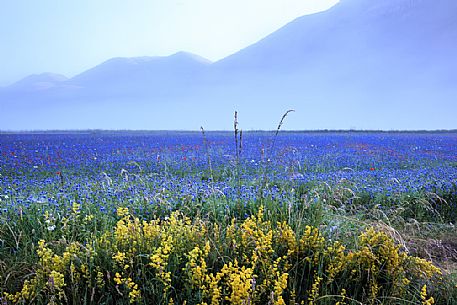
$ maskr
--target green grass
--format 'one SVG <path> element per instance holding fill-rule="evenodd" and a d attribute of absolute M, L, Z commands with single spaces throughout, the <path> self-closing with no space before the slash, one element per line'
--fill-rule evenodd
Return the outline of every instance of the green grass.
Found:
<path fill-rule="evenodd" d="M 241 266 L 252 267 L 252 246 L 261 241 L 252 241 L 243 246 L 243 226 L 249 219 L 246 215 L 256 215 L 262 206 L 264 210 L 262 218 L 256 220 L 262 234 L 272 233 L 277 239 L 272 242 L 273 254 L 265 252 L 261 267 L 256 267 L 257 276 L 270 281 L 258 295 L 250 292 L 251 301 L 262 305 L 276 299 L 268 299 L 273 291 L 275 260 L 287 254 L 287 245 L 280 241 L 280 222 L 288 225 L 299 240 L 310 226 L 319 229 L 319 236 L 325 239 L 315 263 L 306 266 L 306 258 L 315 255 L 312 249 L 294 252 L 279 269 L 289 275 L 287 287 L 281 295 L 286 301 L 303 301 L 307 304 L 335 304 L 341 296 L 342 289 L 346 287 L 347 304 L 421 304 L 420 290 L 426 283 L 428 293 L 434 297 L 436 304 L 453 304 L 457 303 L 455 259 L 452 253 L 456 250 L 455 227 L 442 218 L 431 217 L 429 207 L 436 203 L 433 198 L 419 194 L 410 198 L 399 198 L 396 206 L 379 198 L 370 203 L 355 194 L 345 184 L 331 188 L 325 184 L 305 187 L 283 184 L 281 188 L 289 191 L 289 197 L 280 201 L 265 197 L 242 205 L 218 195 L 194 202 L 183 202 L 181 206 L 173 206 L 164 192 L 160 203 L 146 210 L 142 201 L 110 203 L 112 208 L 127 207 L 133 214 L 124 221 L 134 221 L 134 217 L 147 221 L 156 219 L 161 222 L 161 229 L 179 240 L 179 250 L 170 257 L 165 268 L 174 275 L 170 283 L 164 283 L 158 271 L 148 265 L 150 258 L 162 246 L 163 238 L 155 239 L 150 245 L 130 254 L 128 245 L 119 245 L 113 232 L 118 226 L 120 217 L 113 213 L 104 213 L 87 203 L 80 209 L 71 202 L 62 202 L 58 208 L 43 211 L 38 203 L 29 207 L 25 214 L 8 213 L 0 215 L 0 291 L 11 293 L 21 291 L 25 281 L 41 276 L 34 298 L 21 302 L 38 304 L 57 303 L 71 303 L 78 299 L 85 304 L 114 304 L 114 297 L 119 302 L 129 303 L 128 286 L 124 279 L 129 275 L 140 284 L 141 298 L 133 300 L 142 304 L 168 304 L 172 297 L 175 301 L 197 304 L 210 298 L 203 282 L 200 289 L 190 282 L 188 273 L 184 273 L 190 252 L 198 245 L 202 250 L 207 240 L 212 245 L 205 259 L 208 274 L 220 272 L 225 264 L 237 260 L 240 265 L 231 269 L 232 281 L 240 274 Z M 371 227 L 384 234 L 388 240 L 392 239 L 398 247 L 398 252 L 430 259 L 443 270 L 443 277 L 423 278 L 413 273 L 415 266 L 404 264 L 404 274 L 412 282 L 404 291 L 395 290 L 397 279 L 384 270 L 376 277 L 360 268 L 353 274 L 348 267 L 338 274 L 338 278 L 330 283 L 325 282 L 330 255 L 325 249 L 337 241 L 345 246 L 344 256 L 361 250 L 360 234 Z M 74 271 L 69 264 L 59 270 L 64 276 L 66 284 L 59 297 L 59 289 L 52 290 L 47 285 L 51 269 L 37 253 L 39 240 L 45 240 L 47 247 L 60 256 L 76 243 L 79 248 L 74 254 Z M 183 224 L 174 228 L 167 220 L 175 209 L 190 220 L 190 227 L 204 225 L 202 232 L 178 233 Z M 120 250 L 131 256 L 132 270 L 121 276 L 125 281 L 119 286 L 114 281 L 115 273 L 123 270 L 112 257 Z M 148 179 L 138 179 L 128 183 L 122 180 L 111 182 L 118 188 L 131 187 Z M 219 282 L 225 295 L 229 299 L 233 288 L 230 279 Z M 380 271 L 386 268 L 382 260 L 385 253 L 379 252 L 376 260 L 364 263 L 377 264 Z M 375 277 L 380 292 L 371 300 L 369 289 Z M 236 226 L 238 249 L 227 232 L 232 225 Z M 311 301 L 310 294 L 313 284 L 320 288 L 317 296 Z M 97 286 L 96 279 L 100 271 L 104 285 Z M 442 248 L 439 255 L 429 256 L 438 246 Z M 186 291 L 183 298 L 179 297 L 177 291 Z M 375 252 L 377 246 L 373 244 L 368 247 Z M 80 280 L 71 279 L 78 274 Z M 432 218 L 444 221 L 431 222 Z M 89 267 L 88 275 L 83 271 Z"/>

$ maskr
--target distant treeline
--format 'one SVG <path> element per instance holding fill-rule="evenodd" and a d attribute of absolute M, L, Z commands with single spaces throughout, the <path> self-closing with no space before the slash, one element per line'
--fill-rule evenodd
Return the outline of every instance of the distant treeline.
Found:
<path fill-rule="evenodd" d="M 201 133 L 201 130 L 114 130 L 92 129 L 86 130 L 33 130 L 11 131 L 4 131 L 0 130 L 0 135 L 3 134 L 127 134 L 161 134 L 168 133 L 172 134 Z M 315 130 L 281 130 L 281 133 L 390 133 L 405 133 L 409 134 L 420 133 L 428 133 L 432 134 L 441 133 L 457 133 L 457 129 L 419 130 L 379 130 L 345 129 L 317 129 Z M 251 133 L 273 133 L 277 130 L 244 130 L 244 132 Z M 233 130 L 208 130 L 205 132 L 214 133 L 233 133 Z"/>

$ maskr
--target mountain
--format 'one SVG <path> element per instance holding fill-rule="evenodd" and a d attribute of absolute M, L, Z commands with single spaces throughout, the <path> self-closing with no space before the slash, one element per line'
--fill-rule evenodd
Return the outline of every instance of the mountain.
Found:
<path fill-rule="evenodd" d="M 454 53 L 457 46 L 454 42 L 457 37 L 457 2 L 452 0 L 383 0 L 379 1 L 359 0 L 343 0 L 327 11 L 308 16 L 304 16 L 295 20 L 269 36 L 239 52 L 220 61 L 217 65 L 230 69 L 280 72 L 289 73 L 306 69 L 318 70 L 327 69 L 340 73 L 347 73 L 355 70 L 362 71 L 383 68 L 379 74 L 383 74 L 389 64 L 389 71 L 411 73 L 410 68 L 419 69 L 437 65 L 456 64 Z M 401 71 L 397 65 L 408 69 Z"/>
<path fill-rule="evenodd" d="M 456 111 L 457 90 L 454 85 L 457 81 L 457 0 L 384 0 L 380 1 L 360 0 L 343 0 L 327 11 L 299 18 L 256 43 L 216 63 L 215 66 L 237 79 L 246 79 L 251 81 L 247 86 L 251 92 L 265 91 L 261 87 L 274 89 L 269 93 L 253 96 L 272 102 L 271 98 L 291 103 L 294 107 L 312 115 L 303 117 L 306 125 L 321 128 L 380 128 L 387 129 L 456 128 L 451 113 Z"/>
<path fill-rule="evenodd" d="M 0 129 L 57 128 L 105 128 L 196 129 L 202 124 L 209 129 L 228 129 L 231 125 L 231 113 L 237 109 L 244 118 L 253 118 L 255 125 L 248 122 L 245 128 L 262 129 L 274 128 L 278 118 L 287 108 L 295 108 L 298 112 L 287 122 L 290 129 L 354 128 L 373 129 L 452 129 L 457 128 L 453 114 L 457 112 L 457 43 L 457 0 L 343 0 L 326 11 L 298 18 L 258 42 L 215 63 L 189 53 L 182 52 L 166 57 L 113 58 L 70 79 L 39 81 L 25 79 L 12 86 L 0 91 L 0 110 L 14 117 L 24 117 L 24 122 L 13 119 L 0 121 Z M 24 106 L 35 110 L 32 115 L 23 113 Z M 48 83 L 48 87 L 35 84 Z"/>
<path fill-rule="evenodd" d="M 20 80 L 15 83 L 4 89 L 7 89 L 11 91 L 37 91 L 49 89 L 55 87 L 69 79 L 66 76 L 58 74 L 52 73 L 42 73 L 40 74 L 36 74 L 30 75 Z"/>
<path fill-rule="evenodd" d="M 178 86 L 182 86 L 193 82 L 211 63 L 209 60 L 187 52 L 178 52 L 178 53 L 165 57 L 113 58 L 72 78 L 68 83 L 96 92 L 109 90 L 110 94 L 115 97 L 119 94 L 133 94 L 137 93 L 156 91 L 165 88 L 172 88 Z"/>

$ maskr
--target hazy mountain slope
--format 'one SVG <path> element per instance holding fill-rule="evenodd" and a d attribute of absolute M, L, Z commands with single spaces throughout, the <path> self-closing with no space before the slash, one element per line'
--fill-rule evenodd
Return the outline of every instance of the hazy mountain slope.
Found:
<path fill-rule="evenodd" d="M 241 79 L 246 80 L 244 92 L 251 92 L 252 100 L 281 103 L 288 107 L 294 107 L 304 112 L 301 124 L 310 128 L 396 128 L 400 129 L 439 128 L 456 128 L 451 113 L 457 111 L 457 88 L 452 84 L 457 82 L 457 0 L 386 0 L 380 1 L 358 0 L 344 0 L 327 11 L 299 18 L 255 44 L 214 64 L 218 69 L 226 72 L 227 81 Z M 255 115 L 255 110 L 250 110 L 250 115 Z"/>
<path fill-rule="evenodd" d="M 174 85 L 173 82 L 181 83 L 192 80 L 198 75 L 202 73 L 211 62 L 194 54 L 184 52 L 181 52 L 165 57 L 148 57 L 126 58 L 113 58 L 95 67 L 72 78 L 69 82 L 78 86 L 95 89 L 105 87 L 114 89 L 120 86 L 127 90 L 133 85 L 135 89 L 153 86 L 163 86 L 170 82 Z"/>
<path fill-rule="evenodd" d="M 3 89 L 11 91 L 19 91 L 17 92 L 25 91 L 44 90 L 55 87 L 69 79 L 66 76 L 58 74 L 52 73 L 42 73 L 40 74 L 36 74 L 30 75 L 26 77 Z"/>
<path fill-rule="evenodd" d="M 327 11 L 299 18 L 255 44 L 214 64 L 227 70 L 278 73 L 311 72 L 327 78 L 333 73 L 344 75 L 357 72 L 376 72 L 376 74 L 389 76 L 401 73 L 412 75 L 428 69 L 432 72 L 439 71 L 451 71 L 448 65 L 455 66 L 456 62 L 457 40 L 457 0 L 384 0 L 380 1 L 360 0 L 344 0 Z M 357 79 L 362 76 L 351 75 Z"/>

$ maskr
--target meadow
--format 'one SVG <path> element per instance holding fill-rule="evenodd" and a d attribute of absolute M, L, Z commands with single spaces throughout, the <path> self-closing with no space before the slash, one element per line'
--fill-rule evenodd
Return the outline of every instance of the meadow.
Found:
<path fill-rule="evenodd" d="M 457 132 L 242 132 L 111 132 L 105 131 L 26 133 L 0 133 L 0 304 L 339 304 L 457 304 Z"/>

